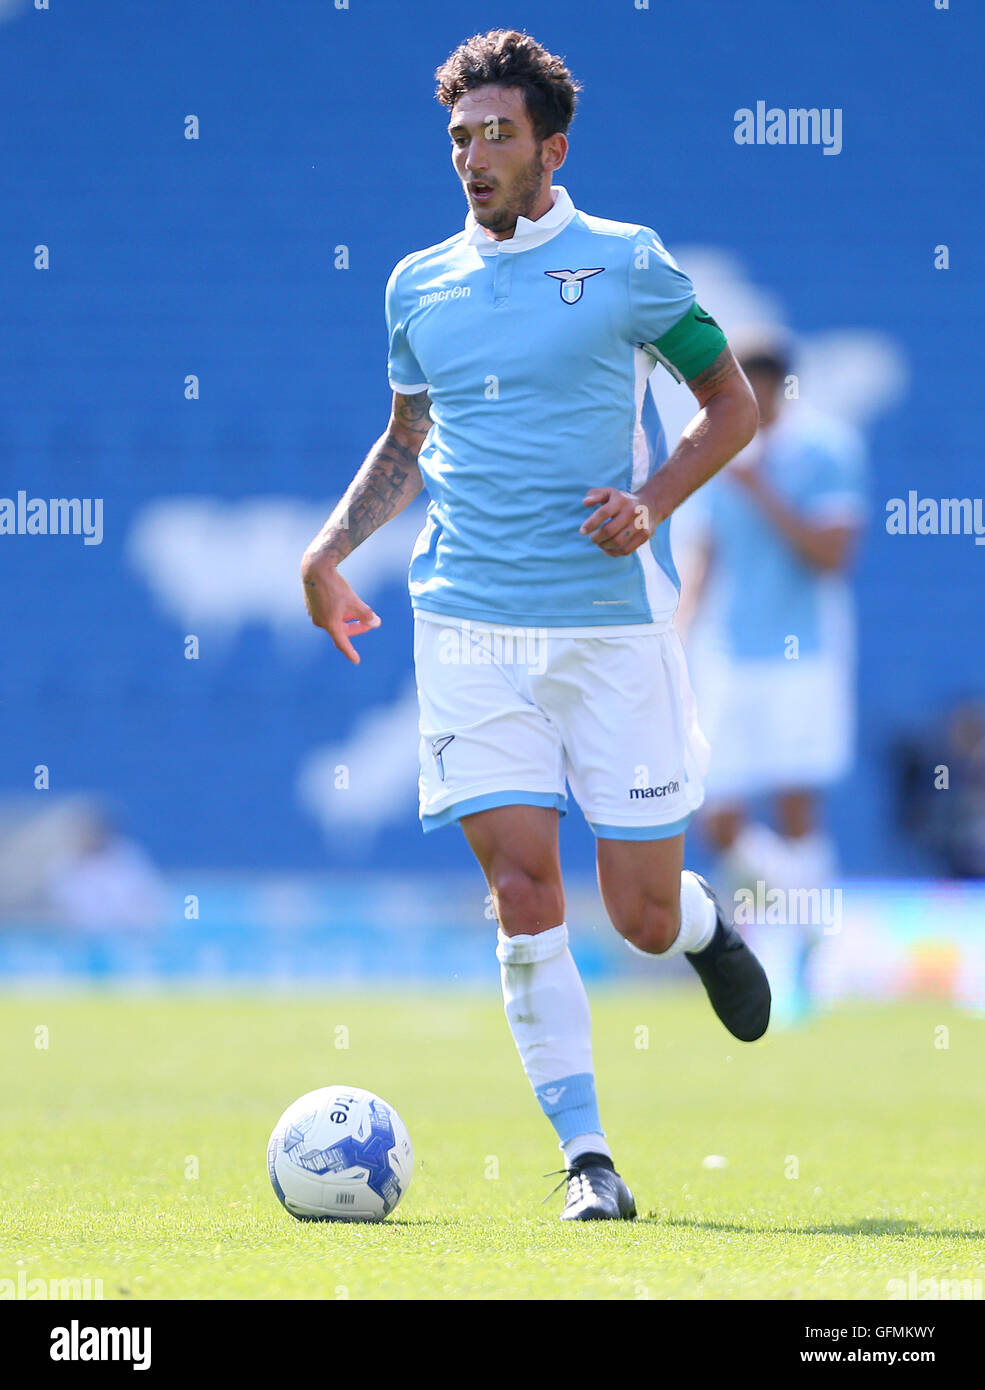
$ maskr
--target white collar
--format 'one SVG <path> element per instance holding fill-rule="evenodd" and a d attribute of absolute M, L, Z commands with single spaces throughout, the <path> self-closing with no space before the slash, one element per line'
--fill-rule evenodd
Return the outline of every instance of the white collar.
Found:
<path fill-rule="evenodd" d="M 562 186 L 555 186 L 552 190 L 554 197 L 552 207 L 535 222 L 519 215 L 513 236 L 504 240 L 496 240 L 490 237 L 477 222 L 472 211 L 468 212 L 465 224 L 466 244 L 475 246 L 483 256 L 525 251 L 548 241 L 564 228 L 575 215 L 576 210 L 566 189 Z"/>

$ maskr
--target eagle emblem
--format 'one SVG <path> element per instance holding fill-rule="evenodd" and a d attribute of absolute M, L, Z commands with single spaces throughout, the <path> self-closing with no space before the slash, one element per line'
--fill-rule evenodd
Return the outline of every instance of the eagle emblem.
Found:
<path fill-rule="evenodd" d="M 562 301 L 567 304 L 576 304 L 583 296 L 584 281 L 602 272 L 606 268 L 589 268 L 591 269 L 545 271 L 546 276 L 560 281 L 559 291 Z"/>

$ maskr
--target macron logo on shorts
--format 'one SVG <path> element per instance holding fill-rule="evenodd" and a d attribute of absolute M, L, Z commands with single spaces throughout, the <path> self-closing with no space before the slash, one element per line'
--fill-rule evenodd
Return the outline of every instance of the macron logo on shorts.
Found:
<path fill-rule="evenodd" d="M 679 792 L 680 788 L 679 782 L 672 781 L 662 786 L 630 789 L 629 794 L 630 798 L 645 798 L 662 797 Z"/>

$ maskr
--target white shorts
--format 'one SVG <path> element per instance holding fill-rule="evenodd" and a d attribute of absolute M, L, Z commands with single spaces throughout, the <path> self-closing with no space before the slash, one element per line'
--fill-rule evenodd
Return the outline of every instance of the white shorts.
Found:
<path fill-rule="evenodd" d="M 802 656 L 798 659 L 734 660 L 702 646 L 689 651 L 702 713 L 702 723 L 714 751 L 707 780 L 709 806 L 777 791 L 818 788 L 835 782 L 850 770 L 854 753 L 854 710 L 852 662 L 827 652 Z"/>
<path fill-rule="evenodd" d="M 484 809 L 514 804 L 537 805 L 567 811 L 566 782 L 598 838 L 637 840 L 666 838 L 682 833 L 702 799 L 709 749 L 698 726 L 683 650 L 674 628 L 621 636 L 569 636 L 558 630 L 470 623 L 415 614 L 415 659 L 420 710 L 420 815 L 425 832 Z"/>

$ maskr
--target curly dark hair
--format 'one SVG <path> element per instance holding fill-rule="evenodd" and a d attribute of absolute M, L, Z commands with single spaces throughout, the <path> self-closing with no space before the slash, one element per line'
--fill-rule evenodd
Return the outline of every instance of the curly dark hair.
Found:
<path fill-rule="evenodd" d="M 458 46 L 435 72 L 437 101 L 449 108 L 467 91 L 490 84 L 523 90 L 527 110 L 539 143 L 555 133 L 566 133 L 574 116 L 581 84 L 573 79 L 562 58 L 551 54 L 527 34 L 512 30 L 497 29 L 471 37 Z"/>

